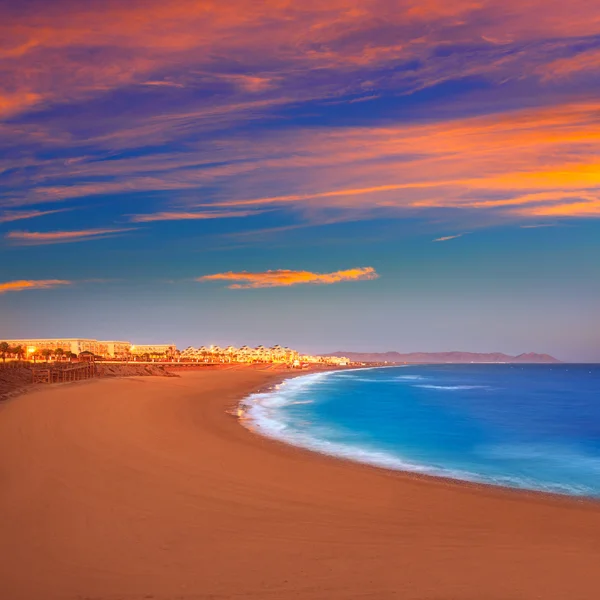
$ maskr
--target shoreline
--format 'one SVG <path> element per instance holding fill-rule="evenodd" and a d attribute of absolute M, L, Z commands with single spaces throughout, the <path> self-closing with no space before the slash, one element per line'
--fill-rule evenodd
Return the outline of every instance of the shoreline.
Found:
<path fill-rule="evenodd" d="M 563 493 L 538 489 L 497 484 L 486 481 L 460 478 L 447 475 L 393 467 L 366 460 L 362 460 L 339 453 L 322 451 L 315 447 L 294 442 L 289 438 L 264 432 L 254 417 L 248 415 L 249 411 L 243 409 L 247 402 L 256 396 L 271 394 L 275 392 L 277 386 L 290 379 L 309 377 L 318 373 L 306 373 L 290 374 L 266 386 L 259 388 L 240 400 L 237 404 L 226 411 L 228 415 L 235 417 L 241 427 L 252 434 L 289 448 L 312 455 L 316 455 L 324 458 L 386 473 L 395 474 L 413 479 L 453 486 L 465 487 L 474 491 L 497 493 L 538 498 L 547 498 L 552 501 L 560 501 L 588 503 L 600 507 L 600 497 Z M 362 367 L 350 368 L 344 370 L 365 370 L 390 368 L 388 365 L 379 367 Z M 324 374 L 338 371 L 339 369 L 319 371 Z"/>
<path fill-rule="evenodd" d="M 355 597 L 408 599 L 513 600 L 593 600 L 600 585 L 600 507 L 593 501 L 461 482 L 399 472 L 326 456 L 261 436 L 248 430 L 225 412 L 247 395 L 295 375 L 291 373 L 241 369 L 187 373 L 178 378 L 137 377 L 88 381 L 85 385 L 41 389 L 4 404 L 0 410 L 0 511 L 6 521 L 0 541 L 0 576 L 6 596 L 14 600 L 42 597 L 48 600 L 143 600 L 223 598 L 335 600 Z"/>

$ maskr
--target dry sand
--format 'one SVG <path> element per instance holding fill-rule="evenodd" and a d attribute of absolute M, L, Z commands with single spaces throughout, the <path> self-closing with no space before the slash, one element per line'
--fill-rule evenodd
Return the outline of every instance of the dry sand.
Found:
<path fill-rule="evenodd" d="M 3 600 L 68 600 L 323 599 L 504 600 L 526 599 L 594 600 L 600 596 L 600 504 L 424 479 L 344 462 L 288 447 L 250 433 L 224 411 L 239 398 L 282 375 L 269 370 L 225 369 L 184 373 L 181 378 L 135 378 L 98 381 L 52 387 L 13 399 L 0 406 L 0 595 Z"/>

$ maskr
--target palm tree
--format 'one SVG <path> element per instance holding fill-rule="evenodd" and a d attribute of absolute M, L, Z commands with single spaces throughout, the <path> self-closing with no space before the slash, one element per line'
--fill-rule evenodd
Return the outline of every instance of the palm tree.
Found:
<path fill-rule="evenodd" d="M 73 358 L 77 358 L 77 355 L 74 353 L 70 351 L 67 351 L 65 354 L 70 363 L 71 362 Z"/>
<path fill-rule="evenodd" d="M 59 360 L 60 361 L 62 361 L 65 352 L 62 348 L 58 347 L 54 352 L 54 353 Z"/>
<path fill-rule="evenodd" d="M 40 354 L 45 358 L 46 362 L 49 362 L 49 360 L 53 353 L 53 351 L 49 349 L 43 349 Z"/>
<path fill-rule="evenodd" d="M 21 360 L 25 351 L 23 347 L 19 345 L 16 345 L 12 350 L 18 360 Z"/>
<path fill-rule="evenodd" d="M 0 352 L 2 355 L 3 363 L 7 362 L 6 361 L 6 354 L 10 351 L 10 347 L 8 343 L 6 342 L 0 342 Z"/>

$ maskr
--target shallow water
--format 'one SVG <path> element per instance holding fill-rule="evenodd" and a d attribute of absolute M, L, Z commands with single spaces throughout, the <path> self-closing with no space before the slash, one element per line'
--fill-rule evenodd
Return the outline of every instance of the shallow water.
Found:
<path fill-rule="evenodd" d="M 263 434 L 321 452 L 381 466 L 492 484 L 575 495 L 600 496 L 600 365 L 495 365 L 431 365 L 368 369 L 312 374 L 287 381 L 269 393 L 253 395 L 245 401 L 252 426 Z"/>

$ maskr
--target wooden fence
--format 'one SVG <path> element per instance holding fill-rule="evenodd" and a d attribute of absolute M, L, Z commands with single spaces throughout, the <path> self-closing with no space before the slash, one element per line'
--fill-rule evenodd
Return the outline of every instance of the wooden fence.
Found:
<path fill-rule="evenodd" d="M 32 369 L 32 383 L 61 383 L 87 379 L 92 378 L 96 376 L 96 371 L 94 363 L 82 363 L 62 368 L 53 367 L 43 368 L 36 368 Z"/>

